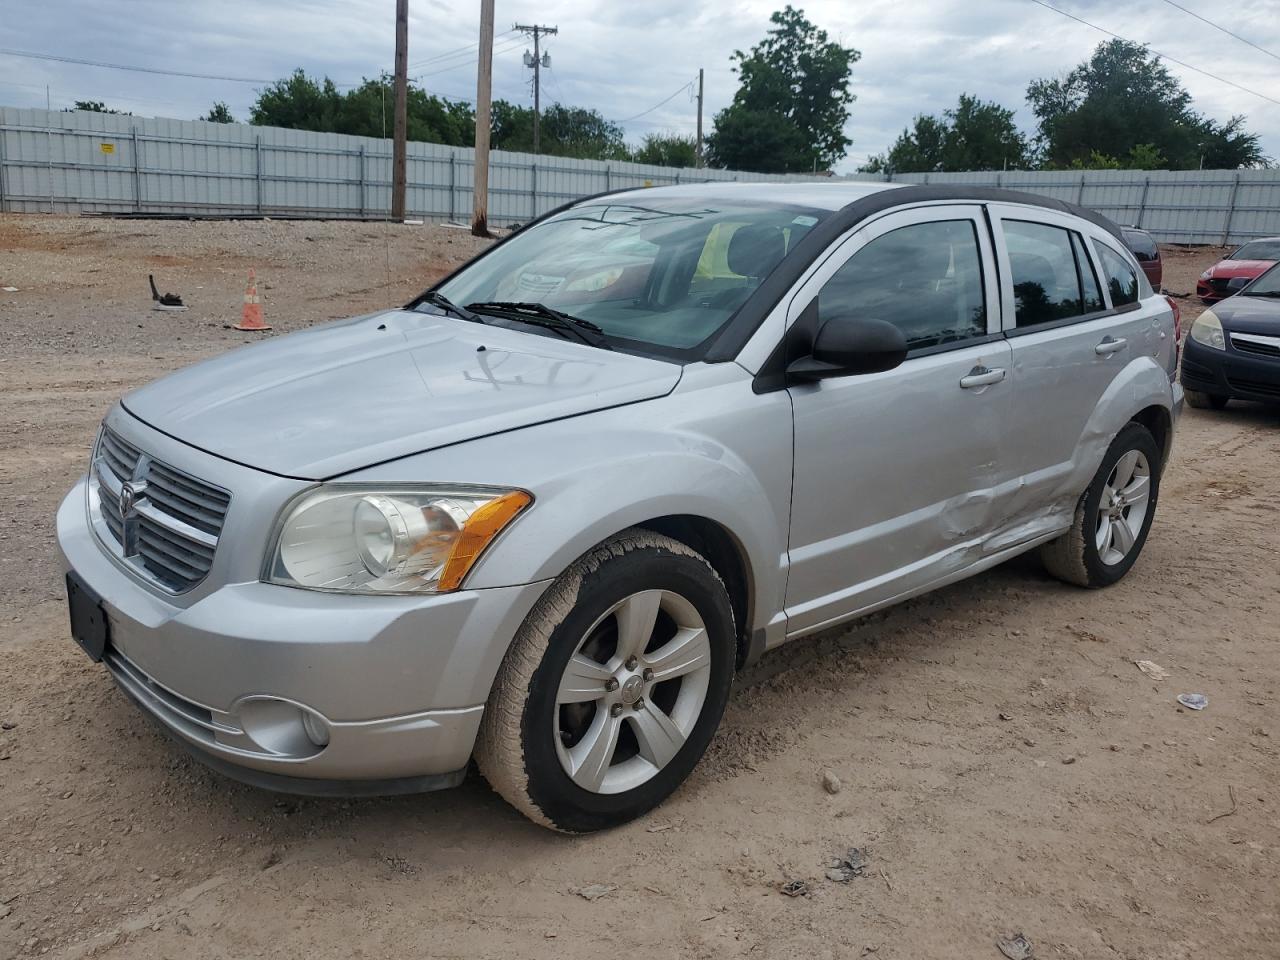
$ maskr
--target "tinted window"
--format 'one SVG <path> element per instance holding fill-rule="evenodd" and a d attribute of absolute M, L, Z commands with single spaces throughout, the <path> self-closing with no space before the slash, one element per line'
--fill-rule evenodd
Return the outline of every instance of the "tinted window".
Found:
<path fill-rule="evenodd" d="M 1137 302 L 1139 298 L 1139 287 L 1137 275 L 1130 265 L 1119 253 L 1102 243 L 1095 243 L 1111 296 L 1113 306 L 1117 307 Z"/>
<path fill-rule="evenodd" d="M 1016 327 L 1024 327 L 1078 316 L 1086 313 L 1071 231 L 1043 224 L 1006 220 L 1003 224 L 1010 264 L 1015 302 Z"/>
<path fill-rule="evenodd" d="M 1280 241 L 1272 239 L 1253 241 L 1245 244 L 1230 255 L 1229 259 L 1240 260 L 1280 260 Z"/>
<path fill-rule="evenodd" d="M 1094 269 L 1085 249 L 1081 236 L 1073 232 L 1071 236 L 1073 249 L 1079 266 L 1084 298 L 1084 314 L 1105 310 L 1105 305 Z"/>
<path fill-rule="evenodd" d="M 979 247 L 973 222 L 968 219 L 917 224 L 898 228 L 871 241 L 840 267 L 819 293 L 819 324 L 835 316 L 885 320 L 901 328 L 910 349 L 916 349 L 986 335 L 986 312 Z"/>
<path fill-rule="evenodd" d="M 1123 234 L 1126 244 L 1139 261 L 1154 261 L 1160 258 L 1158 248 L 1151 236 L 1144 231 L 1124 230 Z"/>

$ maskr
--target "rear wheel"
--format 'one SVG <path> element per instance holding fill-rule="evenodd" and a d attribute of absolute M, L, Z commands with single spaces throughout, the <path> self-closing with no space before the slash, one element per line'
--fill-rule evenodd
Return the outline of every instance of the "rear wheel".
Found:
<path fill-rule="evenodd" d="M 1229 401 L 1229 397 L 1221 395 L 1183 388 L 1187 403 L 1193 408 L 1221 410 L 1226 407 Z"/>
<path fill-rule="evenodd" d="M 1137 560 L 1150 529 L 1158 500 L 1160 452 L 1152 434 L 1142 425 L 1130 421 L 1110 445 L 1092 483 L 1078 502 L 1072 529 L 1040 549 L 1046 570 L 1059 579 L 1084 587 L 1102 587 L 1115 583 L 1125 575 Z"/>
<path fill-rule="evenodd" d="M 497 793 L 536 822 L 566 832 L 586 832 L 625 823 L 655 807 L 682 783 L 704 752 L 725 710 L 733 672 L 736 634 L 730 600 L 722 581 L 706 560 L 683 543 L 642 530 L 630 530 L 601 545 L 573 564 L 548 590 L 526 620 L 504 661 L 486 709 L 475 754 L 479 767 Z"/>

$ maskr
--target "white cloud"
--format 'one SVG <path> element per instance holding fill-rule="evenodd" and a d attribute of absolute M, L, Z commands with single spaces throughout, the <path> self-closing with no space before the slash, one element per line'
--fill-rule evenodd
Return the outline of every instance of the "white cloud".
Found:
<path fill-rule="evenodd" d="M 352 83 L 390 68 L 393 57 L 393 4 L 388 0 L 230 0 L 178 3 L 150 0 L 5 0 L 5 47 L 213 74 L 269 78 L 284 76 L 295 67 Z M 799 5 L 835 38 L 863 52 L 852 76 L 857 98 L 847 131 L 854 141 L 842 171 L 885 149 L 917 113 L 940 113 L 964 91 L 1013 107 L 1024 129 L 1033 125 L 1024 97 L 1030 79 L 1064 72 L 1087 57 L 1104 35 L 1025 0 L 998 0 L 982 4 L 952 0 L 900 0 L 889 7 L 814 0 Z M 582 0 L 550 0 L 540 3 L 498 3 L 494 96 L 524 102 L 530 97 L 527 72 L 520 63 L 525 44 L 507 30 L 517 21 L 556 24 L 561 32 L 546 42 L 553 61 L 543 97 L 591 107 L 616 120 L 640 114 L 706 69 L 707 125 L 737 89 L 729 58 L 735 49 L 747 49 L 763 36 L 776 2 L 658 0 L 637 4 Z M 98 99 L 138 114 L 194 118 L 222 99 L 243 119 L 255 95 L 253 85 L 148 75 L 0 56 L 0 104 L 43 106 L 47 83 L 55 109 L 78 99 Z M 1280 100 L 1274 60 L 1159 0 L 1117 5 L 1105 0 L 1050 0 L 1057 5 L 1122 35 Z M 411 4 L 410 64 L 427 88 L 445 95 L 474 96 L 478 4 L 473 0 L 416 0 Z M 1170 63 L 1203 112 L 1219 120 L 1244 112 L 1269 153 L 1280 156 L 1280 107 Z M 1204 0 L 1186 0 L 1185 5 L 1280 54 L 1280 20 L 1274 0 L 1232 9 L 1210 8 Z M 633 141 L 653 130 L 694 131 L 695 106 L 686 93 L 626 126 Z"/>

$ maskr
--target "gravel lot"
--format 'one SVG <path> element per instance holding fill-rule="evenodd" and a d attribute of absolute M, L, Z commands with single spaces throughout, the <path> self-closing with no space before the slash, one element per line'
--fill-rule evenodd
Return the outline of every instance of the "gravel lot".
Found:
<path fill-rule="evenodd" d="M 0 226 L 0 299 L 0 930 L 0 960 L 15 956 L 189 958 L 372 956 L 582 958 L 642 951 L 645 957 L 993 958 L 998 937 L 1024 932 L 1039 958 L 1256 958 L 1273 955 L 1280 938 L 1280 573 L 1276 565 L 1280 475 L 1280 411 L 1251 405 L 1185 413 L 1146 553 L 1128 579 L 1106 592 L 1081 592 L 1050 580 L 1027 559 L 773 654 L 742 678 L 712 752 L 687 785 L 648 820 L 599 836 L 568 840 L 527 824 L 475 778 L 451 792 L 383 801 L 299 801 L 238 786 L 204 770 L 161 737 L 70 642 L 51 532 L 55 504 L 83 467 L 97 421 L 119 393 L 170 370 L 252 339 L 234 331 L 249 266 L 255 267 L 272 334 L 402 301 L 480 246 L 461 230 L 376 224 L 271 222 L 187 223 L 7 216 Z M 1185 293 L 1218 250 L 1167 251 L 1165 287 Z M 829 858 L 854 846 L 868 859 L 863 875 L 841 884 L 825 878 Z M 193 305 L 186 315 L 151 312 L 146 273 Z M 1208 694 L 1207 711 L 1182 711 L 1173 699 L 1181 691 Z M 1156 683 L 1133 665 L 1151 658 L 1172 675 Z M 780 883 L 808 880 L 809 896 L 783 897 Z M 574 892 L 595 883 L 613 888 L 593 901 Z M 829 771 L 843 784 L 833 795 L 821 783 Z"/>

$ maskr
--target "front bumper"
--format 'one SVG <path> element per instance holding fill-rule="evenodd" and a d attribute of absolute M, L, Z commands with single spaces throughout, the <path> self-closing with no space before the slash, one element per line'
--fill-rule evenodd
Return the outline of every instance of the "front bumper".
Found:
<path fill-rule="evenodd" d="M 470 757 L 488 691 L 508 645 L 546 583 L 418 597 L 366 597 L 314 592 L 251 581 L 213 584 L 185 606 L 142 582 L 107 554 L 88 525 L 84 480 L 67 495 L 57 514 L 57 538 L 65 570 L 72 570 L 101 598 L 110 628 L 110 645 L 104 661 L 118 685 L 165 730 L 214 767 L 260 786 L 311 794 L 393 793 L 449 786 L 460 779 Z M 309 712 L 323 721 L 327 744 L 308 737 L 300 717 Z"/>
<path fill-rule="evenodd" d="M 1227 350 L 1215 350 L 1189 338 L 1185 342 L 1181 371 L 1181 381 L 1185 388 L 1213 395 L 1271 403 L 1280 402 L 1280 358 L 1246 355 L 1231 346 L 1229 334 Z"/>

